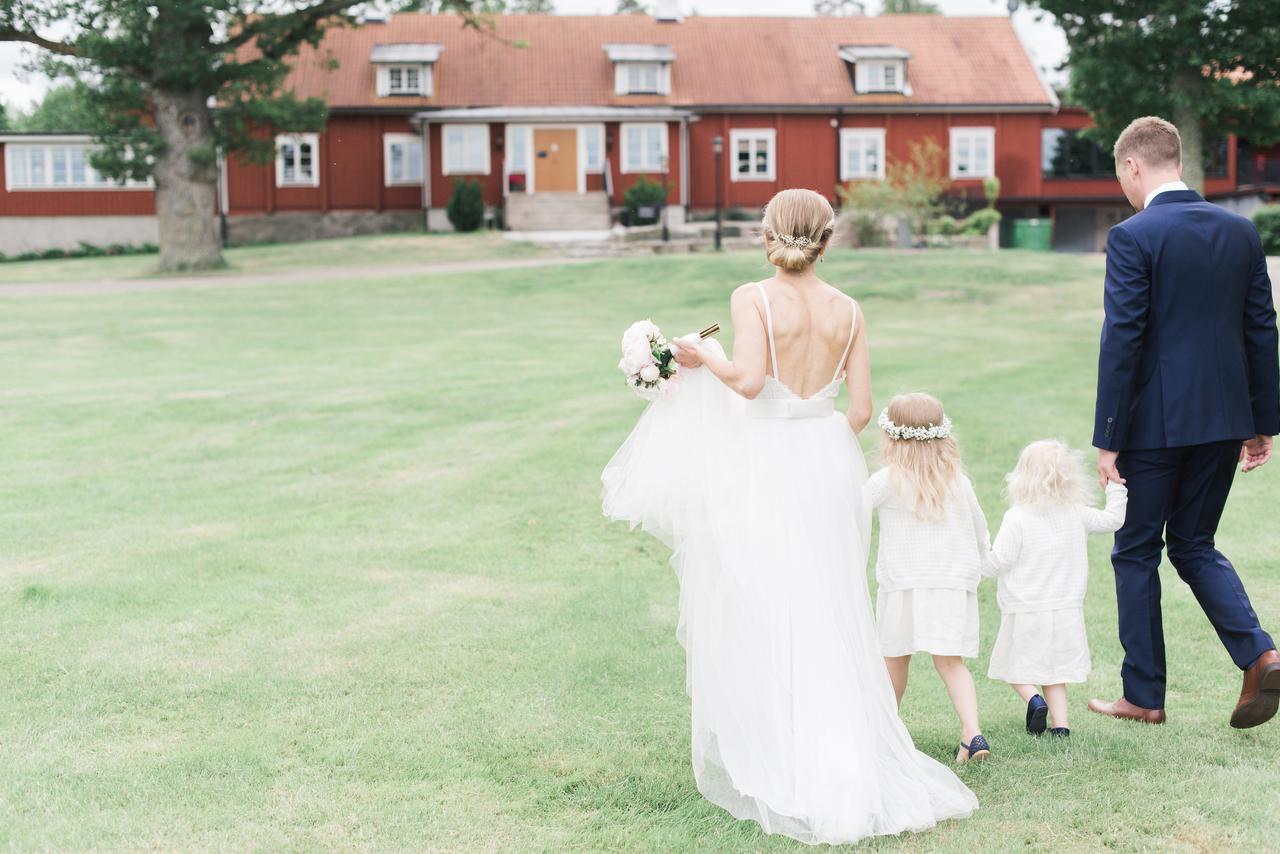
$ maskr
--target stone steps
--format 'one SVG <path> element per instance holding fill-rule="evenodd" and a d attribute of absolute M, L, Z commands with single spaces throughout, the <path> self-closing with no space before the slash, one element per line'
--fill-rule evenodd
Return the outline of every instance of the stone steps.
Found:
<path fill-rule="evenodd" d="M 548 192 L 544 193 L 512 193 L 506 198 L 504 227 L 513 231 L 580 231 L 609 229 L 611 222 L 610 208 L 607 195 L 603 192 L 574 193 L 570 192 Z"/>

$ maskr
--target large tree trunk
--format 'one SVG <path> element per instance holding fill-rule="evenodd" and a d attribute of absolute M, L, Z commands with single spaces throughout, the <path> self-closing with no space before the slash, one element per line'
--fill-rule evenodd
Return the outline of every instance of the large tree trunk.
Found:
<path fill-rule="evenodd" d="M 206 95 L 196 92 L 172 92 L 152 89 L 151 96 L 157 128 L 164 141 L 165 147 L 154 168 L 160 251 L 160 269 L 166 271 L 211 269 L 224 266 L 216 214 L 217 176 L 216 153 Z"/>
<path fill-rule="evenodd" d="M 1180 134 L 1182 146 L 1183 180 L 1191 189 L 1204 194 L 1204 166 L 1203 127 L 1200 114 L 1195 105 L 1197 90 L 1204 84 L 1196 71 L 1196 77 L 1191 79 L 1184 77 L 1175 80 L 1173 86 L 1173 122 Z"/>

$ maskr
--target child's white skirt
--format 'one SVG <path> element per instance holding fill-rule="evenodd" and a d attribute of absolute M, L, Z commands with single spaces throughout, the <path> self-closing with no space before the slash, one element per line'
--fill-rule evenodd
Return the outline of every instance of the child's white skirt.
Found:
<path fill-rule="evenodd" d="M 988 674 L 990 678 L 1008 683 L 1042 685 L 1086 682 L 1091 671 L 1091 660 L 1085 628 L 1083 609 L 1078 607 L 1049 611 L 1003 614 L 993 650 Z"/>
<path fill-rule="evenodd" d="M 879 592 L 877 598 L 876 620 L 882 655 L 889 657 L 904 656 L 919 652 L 948 656 L 977 657 L 979 646 L 979 612 L 976 592 L 955 589 L 925 588 Z"/>

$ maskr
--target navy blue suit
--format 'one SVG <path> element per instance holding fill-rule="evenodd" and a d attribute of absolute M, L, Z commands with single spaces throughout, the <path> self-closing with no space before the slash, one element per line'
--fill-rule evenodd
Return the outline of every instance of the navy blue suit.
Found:
<path fill-rule="evenodd" d="M 1145 210 L 1112 228 L 1108 236 L 1104 326 L 1101 339 L 1094 446 L 1119 452 L 1118 468 L 1130 491 L 1126 525 L 1117 533 L 1112 559 L 1116 577 L 1125 698 L 1143 708 L 1163 709 L 1165 697 L 1165 660 L 1158 570 L 1166 538 L 1169 560 L 1193 592 L 1237 666 L 1244 669 L 1275 643 L 1262 629 L 1232 564 L 1215 547 L 1216 530 L 1234 477 L 1242 440 L 1280 433 L 1280 364 L 1272 289 L 1258 233 L 1248 220 L 1209 203 L 1190 190 L 1162 192 Z"/>

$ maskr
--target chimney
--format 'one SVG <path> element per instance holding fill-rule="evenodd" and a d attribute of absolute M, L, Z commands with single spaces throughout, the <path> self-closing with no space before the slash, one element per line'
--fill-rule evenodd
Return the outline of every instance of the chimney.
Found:
<path fill-rule="evenodd" d="M 683 16 L 680 11 L 678 0 L 657 0 L 654 15 L 654 19 L 659 23 L 681 23 Z"/>

